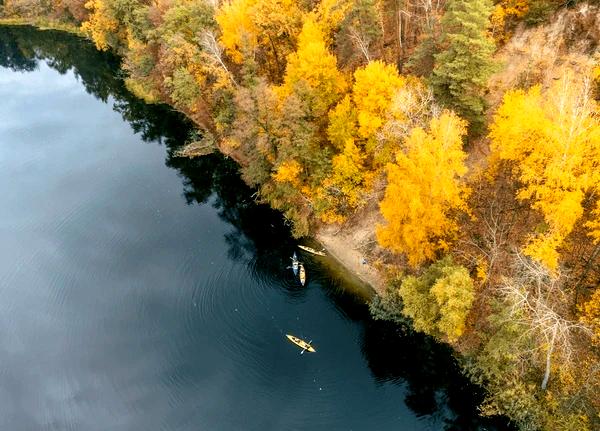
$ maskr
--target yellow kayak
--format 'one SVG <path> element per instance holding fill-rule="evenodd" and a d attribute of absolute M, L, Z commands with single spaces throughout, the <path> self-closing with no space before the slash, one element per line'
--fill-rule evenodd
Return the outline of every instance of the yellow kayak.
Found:
<path fill-rule="evenodd" d="M 301 263 L 299 263 L 299 277 L 301 285 L 304 286 L 306 281 L 306 272 L 303 264 Z"/>
<path fill-rule="evenodd" d="M 326 255 L 323 251 L 319 251 L 307 246 L 302 245 L 298 245 L 299 248 L 310 253 L 320 256 L 326 256 Z"/>
<path fill-rule="evenodd" d="M 292 335 L 286 333 L 286 337 L 293 343 L 300 347 L 304 350 L 315 353 L 316 351 L 310 344 L 310 343 L 303 340 Z"/>

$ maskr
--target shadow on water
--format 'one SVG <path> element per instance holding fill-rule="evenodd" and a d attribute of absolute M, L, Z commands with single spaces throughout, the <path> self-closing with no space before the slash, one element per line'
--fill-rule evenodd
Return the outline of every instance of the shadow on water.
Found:
<path fill-rule="evenodd" d="M 21 72 L 34 71 L 41 60 L 62 74 L 72 70 L 88 93 L 105 102 L 112 98 L 115 109 L 145 141 L 163 143 L 167 149 L 166 165 L 178 172 L 183 184 L 183 197 L 189 205 L 208 203 L 216 208 L 220 216 L 233 227 L 226 237 L 229 259 L 247 261 L 255 277 L 278 281 L 291 297 L 301 297 L 306 291 L 293 282 L 284 282 L 290 278 L 289 257 L 296 244 L 279 214 L 253 201 L 252 192 L 240 179 L 236 164 L 217 154 L 191 160 L 175 156 L 175 151 L 187 138 L 192 126 L 183 116 L 164 105 L 148 105 L 132 96 L 125 88 L 119 72 L 119 59 L 108 53 L 98 52 L 91 43 L 71 35 L 53 31 L 39 31 L 30 27 L 0 27 L 0 66 Z M 371 320 L 363 298 L 348 294 L 341 286 L 345 281 L 323 269 L 317 259 L 307 259 L 307 266 L 313 282 L 320 285 L 337 310 L 350 320 L 362 323 L 362 353 L 376 381 L 383 383 L 392 381 L 407 387 L 405 403 L 418 416 L 437 415 L 442 416 L 445 430 L 492 430 L 507 429 L 506 421 L 501 418 L 486 419 L 478 416 L 477 405 L 482 399 L 481 390 L 468 382 L 461 374 L 450 349 L 427 337 L 404 330 L 395 325 Z"/>

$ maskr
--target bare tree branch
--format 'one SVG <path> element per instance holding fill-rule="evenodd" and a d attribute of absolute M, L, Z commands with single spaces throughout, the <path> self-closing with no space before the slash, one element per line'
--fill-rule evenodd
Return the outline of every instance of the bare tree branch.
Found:
<path fill-rule="evenodd" d="M 200 33 L 198 39 L 200 44 L 207 55 L 220 67 L 221 67 L 226 74 L 233 85 L 237 87 L 237 83 L 234 78 L 232 73 L 229 70 L 223 60 L 223 51 L 217 40 L 217 39 L 213 31 L 209 30 L 205 30 Z"/>
<path fill-rule="evenodd" d="M 524 325 L 527 334 L 532 335 L 536 341 L 539 350 L 545 351 L 545 370 L 541 388 L 545 390 L 549 381 L 553 357 L 557 356 L 564 365 L 570 365 L 574 347 L 573 342 L 576 332 L 591 336 L 592 332 L 585 324 L 568 319 L 568 297 L 563 289 L 565 276 L 559 273 L 553 274 L 541 264 L 522 255 L 517 253 L 513 278 L 507 279 L 499 290 L 509 305 L 511 318 L 516 322 Z"/>
<path fill-rule="evenodd" d="M 356 47 L 360 50 L 368 64 L 371 60 L 369 49 L 370 44 L 366 37 L 365 37 L 357 30 L 352 26 L 349 33 L 351 38 L 354 42 Z"/>

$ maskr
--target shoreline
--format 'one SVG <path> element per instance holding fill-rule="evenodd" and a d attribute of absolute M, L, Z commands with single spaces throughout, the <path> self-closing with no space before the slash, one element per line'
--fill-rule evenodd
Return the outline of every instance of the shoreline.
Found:
<path fill-rule="evenodd" d="M 41 31 L 49 30 L 62 31 L 83 38 L 88 39 L 79 27 L 72 25 L 49 20 L 30 18 L 0 18 L 0 25 L 11 26 L 29 26 L 34 27 Z"/>
<path fill-rule="evenodd" d="M 354 213 L 349 220 L 342 224 L 319 224 L 315 230 L 307 239 L 317 243 L 326 250 L 327 256 L 337 263 L 354 278 L 364 285 L 362 291 L 367 285 L 368 295 L 384 296 L 386 289 L 386 278 L 383 274 L 374 264 L 374 257 L 370 250 L 370 244 L 377 244 L 375 237 L 375 227 L 384 221 L 377 206 L 368 206 Z M 221 155 L 231 158 L 240 168 L 244 165 L 244 161 L 237 152 L 218 144 L 214 147 Z M 179 111 L 197 125 L 202 126 L 185 112 Z M 194 158 L 203 156 L 189 155 L 184 157 Z"/>
<path fill-rule="evenodd" d="M 372 262 L 370 253 L 361 250 L 361 242 L 356 240 L 356 230 L 352 229 L 344 230 L 335 226 L 326 226 L 317 230 L 314 235 L 315 239 L 324 247 L 330 256 L 342 265 L 344 269 L 370 288 L 375 295 L 382 296 L 385 294 L 386 286 L 385 278 Z"/>
<path fill-rule="evenodd" d="M 361 250 L 365 241 L 374 241 L 374 227 L 379 218 L 378 211 L 372 211 L 360 214 L 365 216 L 350 227 L 346 224 L 345 226 L 333 225 L 321 225 L 312 235 L 310 239 L 318 242 L 326 249 L 328 257 L 334 261 L 337 265 L 328 262 L 329 266 L 341 266 L 349 275 L 348 279 L 354 278 L 363 285 L 360 289 L 361 296 L 371 297 L 375 295 L 381 296 L 385 295 L 386 285 L 385 278 L 372 262 L 370 253 Z M 84 38 L 88 39 L 78 27 L 50 20 L 21 18 L 0 18 L 0 25 L 13 26 L 31 26 L 41 30 L 48 30 L 63 31 Z M 244 164 L 236 155 L 223 149 L 217 144 L 216 149 L 223 155 L 232 158 L 240 168 Z M 179 111 L 196 125 L 200 126 L 187 112 Z M 169 106 L 172 106 L 164 101 L 159 101 Z"/>

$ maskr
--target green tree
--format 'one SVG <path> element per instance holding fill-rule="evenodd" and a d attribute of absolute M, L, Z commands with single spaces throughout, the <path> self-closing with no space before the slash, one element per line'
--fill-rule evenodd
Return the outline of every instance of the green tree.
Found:
<path fill-rule="evenodd" d="M 400 285 L 399 292 L 403 302 L 403 313 L 412 319 L 415 329 L 452 342 L 456 341 L 464 331 L 466 318 L 469 312 L 475 296 L 473 283 L 465 267 L 453 264 L 452 260 L 447 257 L 433 264 L 420 277 L 410 276 L 406 277 Z"/>
<path fill-rule="evenodd" d="M 287 219 L 292 222 L 292 233 L 296 236 L 303 236 L 309 233 L 311 216 L 310 197 L 311 182 L 325 175 L 318 172 L 329 167 L 331 157 L 325 149 L 321 148 L 314 124 L 306 121 L 310 107 L 305 101 L 293 94 L 281 100 L 276 89 L 262 78 L 253 86 L 248 88 L 240 87 L 235 96 L 236 117 L 227 140 L 227 146 L 245 161 L 242 171 L 243 178 L 253 186 L 258 186 L 260 198 L 282 212 Z"/>
<path fill-rule="evenodd" d="M 481 130 L 484 119 L 485 103 L 482 95 L 487 85 L 488 80 L 494 70 L 492 55 L 494 51 L 494 43 L 487 33 L 492 6 L 491 0 L 448 0 L 447 10 L 442 19 L 441 53 L 435 55 L 435 64 L 431 80 L 436 96 L 448 107 L 454 110 L 470 122 L 470 132 L 476 132 Z"/>

